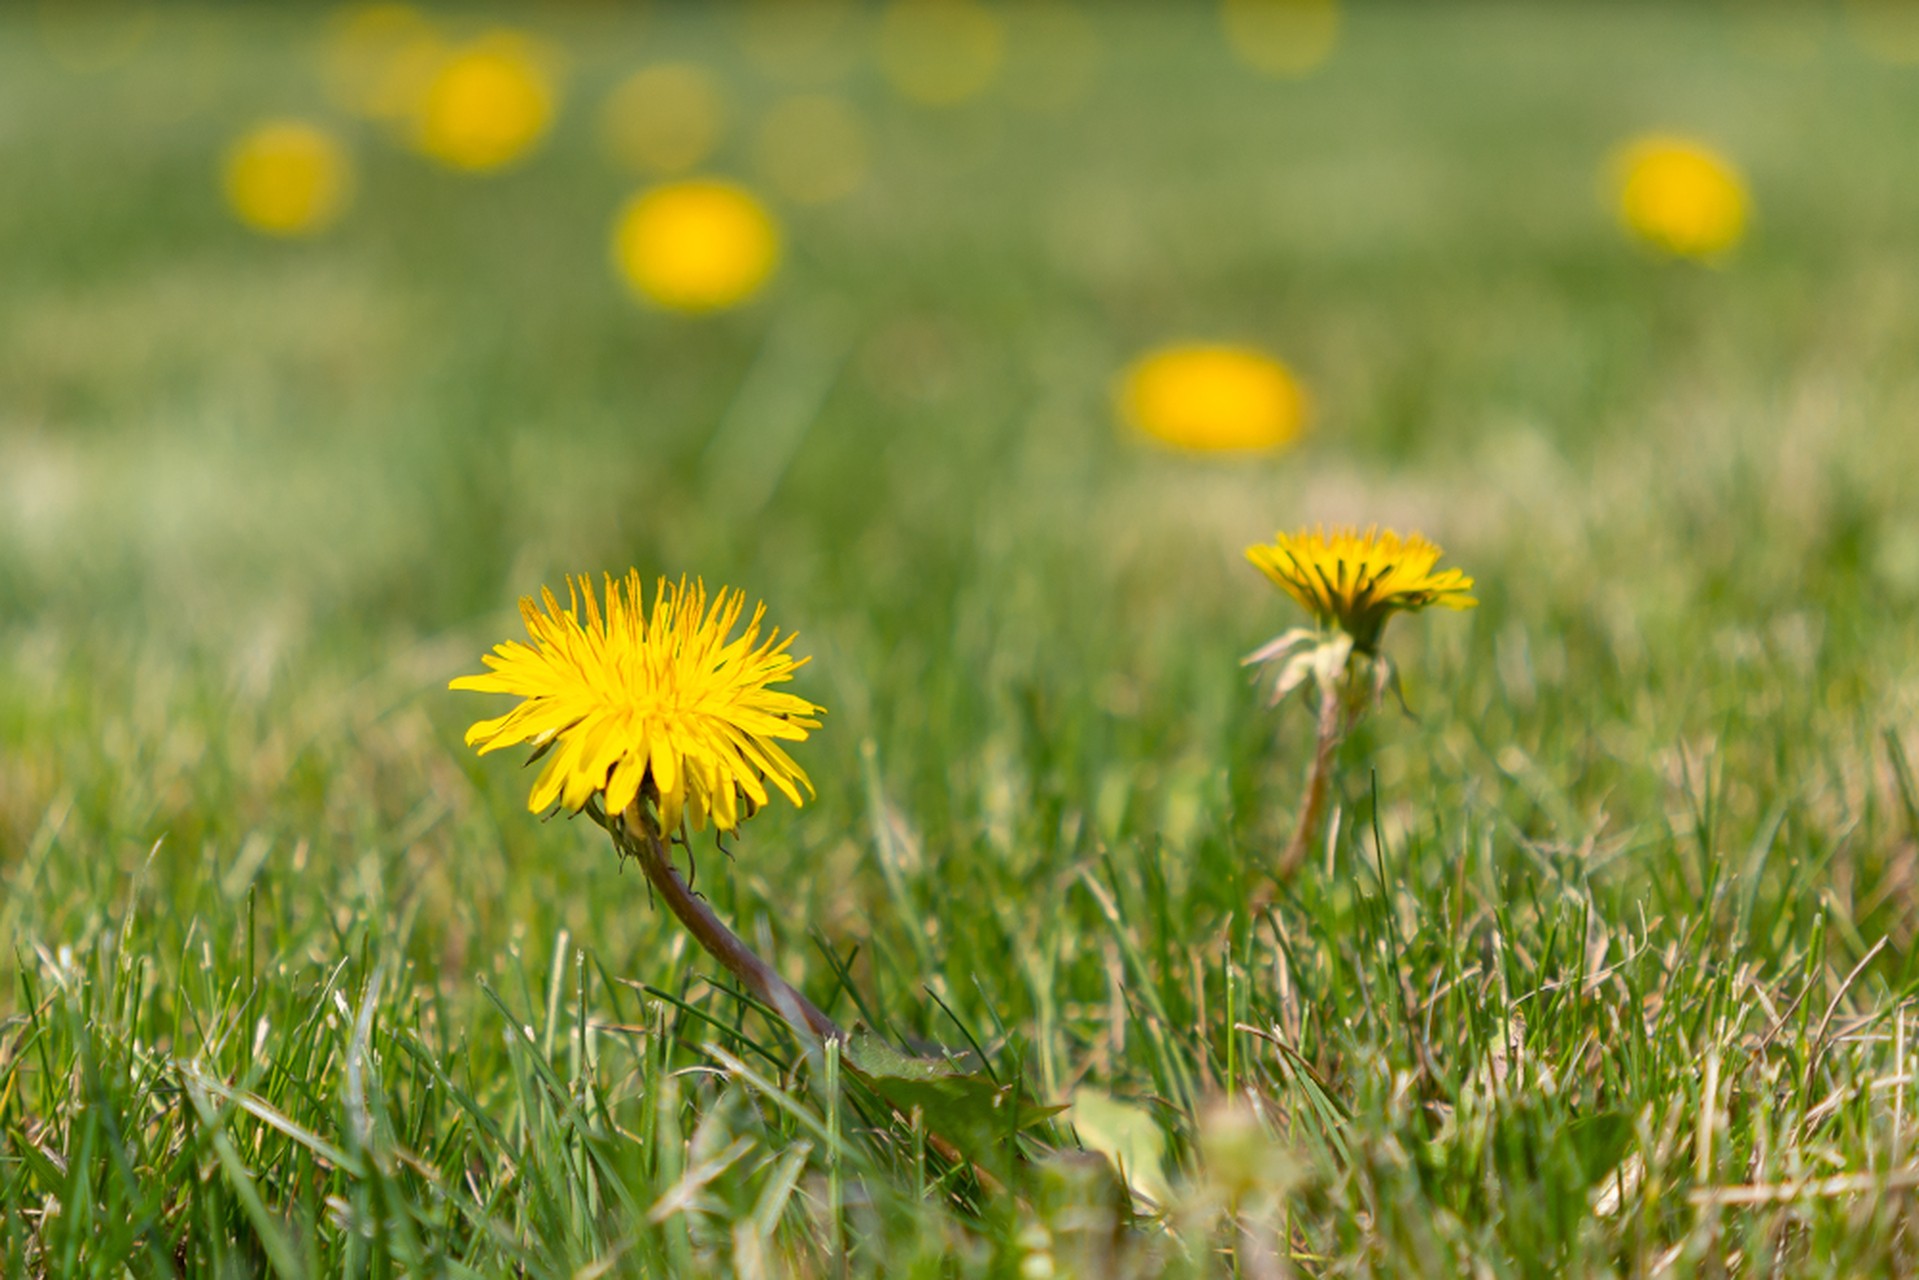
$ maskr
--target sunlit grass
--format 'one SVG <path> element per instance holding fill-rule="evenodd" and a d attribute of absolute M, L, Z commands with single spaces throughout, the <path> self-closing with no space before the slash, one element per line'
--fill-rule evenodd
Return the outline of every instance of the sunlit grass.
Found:
<path fill-rule="evenodd" d="M 1306 1274 L 1910 1272 L 1912 979 L 1919 914 L 1919 625 L 1917 324 L 1897 286 L 1919 244 L 1919 183 L 1906 159 L 1919 86 L 1867 57 L 1838 24 L 1806 60 L 1762 61 L 1717 12 L 1343 9 L 1329 54 L 1298 79 L 1242 66 L 1215 6 L 1094 13 L 1074 93 L 1038 112 L 1018 96 L 1020 12 L 980 86 L 947 103 L 904 98 L 880 57 L 877 11 L 721 14 L 655 4 L 642 25 L 591 7 L 523 19 L 566 65 L 550 129 L 485 182 L 428 163 L 383 124 L 330 114 L 327 13 L 201 12 L 123 29 L 46 25 L 33 6 L 0 25 L 0 242 L 14 267 L 0 299 L 0 938 L 0 1273 L 13 1274 L 755 1274 L 1030 1274 L 1209 1274 L 1286 1255 Z M 816 798 L 766 808 L 728 849 L 698 838 L 696 890 L 830 1017 L 1074 1108 L 971 1168 L 741 999 L 586 822 L 528 818 L 534 777 L 463 746 L 471 699 L 444 686 L 503 634 L 527 586 L 596 563 L 733 583 L 806 638 L 805 695 L 833 709 L 805 746 Z M 794 94 L 825 95 L 863 128 L 861 174 L 818 202 L 766 174 L 784 257 L 752 304 L 696 317 L 633 304 L 607 246 L 635 176 L 606 157 L 602 107 L 636 69 L 699 66 L 729 113 L 699 172 L 756 184 L 764 135 Z M 1477 580 L 1473 612 L 1400 618 L 1384 638 L 1414 717 L 1387 703 L 1345 742 L 1327 832 L 1288 886 L 1271 886 L 1311 749 L 1311 707 L 1267 708 L 1238 664 L 1287 609 L 1240 558 L 1248 542 L 1317 522 L 1422 528 Z M 1313 430 L 1279 454 L 1224 458 L 1161 450 L 1117 420 L 1112 388 L 1131 360 L 1198 333 L 1278 351 L 1313 398 Z M 1713 139 L 1739 159 L 1755 213 L 1738 251 L 1711 272 L 1637 253 L 1594 180 L 1618 140 L 1653 129 Z M 353 149 L 355 201 L 321 236 L 267 239 L 235 223 L 220 186 L 223 149 L 256 121 L 320 119 Z M 815 44 L 767 37 L 781 22 L 833 32 Z"/>

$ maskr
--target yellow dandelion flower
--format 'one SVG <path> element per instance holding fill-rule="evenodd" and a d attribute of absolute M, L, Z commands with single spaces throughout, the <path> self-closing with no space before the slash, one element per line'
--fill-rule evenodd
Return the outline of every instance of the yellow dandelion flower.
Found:
<path fill-rule="evenodd" d="M 465 738 L 483 754 L 525 742 L 550 756 L 530 794 L 529 809 L 539 813 L 554 805 L 576 812 L 600 795 L 609 814 L 619 814 L 638 801 L 656 806 L 661 829 L 731 830 L 769 800 L 769 783 L 797 806 L 813 789 L 806 774 L 777 743 L 805 740 L 824 708 L 771 686 L 785 683 L 804 661 L 789 654 L 794 635 L 762 630 L 764 605 L 757 606 L 741 634 L 732 636 L 743 612 L 744 594 L 722 588 L 709 600 L 702 583 L 658 581 L 649 615 L 640 574 L 633 569 L 622 582 L 606 576 L 603 609 L 588 578 L 568 579 L 569 603 L 563 608 L 549 589 L 520 603 L 532 644 L 505 641 L 482 659 L 491 671 L 452 680 L 450 688 L 519 696 L 523 701 L 506 715 L 473 724 Z"/>
<path fill-rule="evenodd" d="M 332 133 L 304 121 L 283 119 L 264 122 L 241 136 L 226 151 L 222 174 L 224 191 L 230 208 L 243 224 L 264 234 L 293 237 L 316 234 L 334 223 L 350 202 L 352 187 L 351 163 L 346 148 Z"/>
<path fill-rule="evenodd" d="M 1205 452 L 1243 452 L 1275 449 L 1293 442 L 1304 430 L 1308 414 L 1307 396 L 1285 365 L 1257 350 L 1240 346 L 1190 344 L 1165 347 L 1138 360 L 1123 376 L 1118 394 L 1121 416 L 1144 433 L 1174 447 Z"/>
<path fill-rule="evenodd" d="M 1240 61 L 1258 71 L 1280 77 L 1301 77 L 1319 68 L 1330 56 L 1338 40 L 1341 12 L 1337 0 L 1221 0 L 1221 19 L 1229 45 Z"/>
<path fill-rule="evenodd" d="M 1703 144 L 1671 136 L 1648 136 L 1630 143 L 1615 155 L 1613 163 L 1619 215 L 1627 230 L 1654 249 L 1673 256 L 1703 259 L 1717 258 L 1735 246 L 1743 235 L 1749 212 L 1749 197 L 1743 177 L 1729 159 Z"/>
<path fill-rule="evenodd" d="M 423 153 L 451 167 L 472 172 L 495 171 L 525 158 L 547 134 L 558 110 L 553 55 L 534 39 L 511 30 L 489 32 L 446 56 L 423 89 L 415 110 L 412 133 L 415 146 Z"/>
<path fill-rule="evenodd" d="M 621 275 L 637 295 L 665 308 L 693 312 L 718 310 L 747 300 L 765 284 L 778 264 L 779 230 L 763 204 L 744 188 L 722 181 L 701 178 L 655 187 L 632 198 L 616 217 L 612 254 Z"/>
<path fill-rule="evenodd" d="M 602 131 L 608 152 L 623 166 L 645 172 L 667 174 L 688 171 L 710 155 L 726 129 L 726 104 L 718 86 L 708 72 L 690 64 L 660 64 L 640 69 L 621 83 L 608 98 L 602 116 Z"/>
<path fill-rule="evenodd" d="M 833 96 L 810 94 L 790 97 L 772 106 L 755 135 L 755 162 L 765 181 L 787 199 L 804 205 L 826 204 L 852 195 L 865 181 L 868 164 L 867 134 L 857 114 L 845 100 Z"/>
<path fill-rule="evenodd" d="M 1005 25 L 994 11 L 972 0 L 894 0 L 882 13 L 878 35 L 878 56 L 883 73 L 902 96 L 927 106 L 949 106 L 978 95 L 993 81 L 1000 69 L 1005 50 Z"/>
<path fill-rule="evenodd" d="M 1464 610 L 1478 603 L 1469 593 L 1474 581 L 1457 568 L 1434 572 L 1443 550 L 1417 532 L 1403 538 L 1392 530 L 1338 528 L 1329 533 L 1319 527 L 1276 535 L 1275 542 L 1248 547 L 1246 558 L 1312 614 L 1321 627 L 1343 630 L 1359 653 L 1375 653 L 1382 628 L 1394 613 L 1417 611 L 1433 605 Z"/>
<path fill-rule="evenodd" d="M 430 19 L 413 5 L 398 3 L 368 3 L 339 9 L 331 18 L 327 37 L 321 51 L 321 71 L 328 96 L 341 108 L 362 117 L 379 120 L 398 120 L 416 107 L 445 52 L 438 31 Z"/>

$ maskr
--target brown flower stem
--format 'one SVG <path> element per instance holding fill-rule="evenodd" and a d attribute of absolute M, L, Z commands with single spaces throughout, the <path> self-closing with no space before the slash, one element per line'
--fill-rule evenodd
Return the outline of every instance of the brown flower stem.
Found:
<path fill-rule="evenodd" d="M 849 1044 L 849 1034 L 784 979 L 723 923 L 704 901 L 692 892 L 673 866 L 654 816 L 638 801 L 617 819 L 604 823 L 620 851 L 638 861 L 651 887 L 704 950 L 730 972 L 754 999 L 775 1012 L 790 1028 L 816 1044 L 831 1040 Z M 996 1189 L 1003 1185 L 986 1170 L 966 1158 L 950 1140 L 925 1125 L 927 1144 L 949 1163 L 969 1166 L 985 1187 Z M 904 1119 L 917 1122 L 894 1109 Z"/>
<path fill-rule="evenodd" d="M 1277 878 L 1283 883 L 1290 881 L 1304 861 L 1322 821 L 1336 749 L 1344 735 L 1344 699 L 1341 687 L 1345 678 L 1343 672 L 1340 679 L 1322 685 L 1315 753 L 1297 826 L 1276 867 Z"/>
<path fill-rule="evenodd" d="M 667 853 L 665 842 L 652 816 L 637 803 L 622 815 L 616 838 L 625 852 L 636 859 L 654 891 L 703 949 L 729 971 L 753 998 L 775 1011 L 789 1026 L 814 1041 L 848 1040 L 847 1033 L 774 970 L 723 923 L 704 900 L 694 894 L 679 875 Z"/>

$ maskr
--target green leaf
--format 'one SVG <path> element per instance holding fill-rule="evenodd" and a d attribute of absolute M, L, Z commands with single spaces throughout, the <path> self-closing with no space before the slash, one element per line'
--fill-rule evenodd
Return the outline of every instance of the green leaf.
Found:
<path fill-rule="evenodd" d="M 845 1046 L 844 1060 L 850 1072 L 899 1111 L 911 1117 L 916 1111 L 926 1128 L 947 1140 L 972 1162 L 992 1170 L 1001 1162 L 993 1159 L 1009 1139 L 1064 1110 L 1064 1106 L 1039 1104 L 1023 1083 L 999 1084 L 983 1072 L 968 1072 L 950 1061 L 905 1055 L 865 1027 L 856 1027 Z"/>
<path fill-rule="evenodd" d="M 1068 1119 L 1086 1147 L 1107 1157 L 1135 1194 L 1164 1207 L 1172 1190 L 1164 1171 L 1165 1141 L 1163 1132 L 1145 1108 L 1116 1099 L 1096 1088 L 1084 1087 L 1075 1090 Z"/>

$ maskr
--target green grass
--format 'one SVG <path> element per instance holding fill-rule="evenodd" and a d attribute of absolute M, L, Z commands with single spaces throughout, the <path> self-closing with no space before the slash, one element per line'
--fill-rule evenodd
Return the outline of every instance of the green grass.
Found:
<path fill-rule="evenodd" d="M 1207 6 L 1103 9 L 1093 94 L 1069 115 L 1034 117 L 993 95 L 944 114 L 900 105 L 868 64 L 842 84 L 874 129 L 873 178 L 843 204 L 783 208 L 790 253 L 776 289 L 739 313 L 690 323 L 633 306 L 605 266 L 607 220 L 634 183 L 601 160 L 593 108 L 625 69 L 662 57 L 698 58 L 716 72 L 737 107 L 715 170 L 749 176 L 751 123 L 780 92 L 740 54 L 732 17 L 657 4 L 641 21 L 560 5 L 510 13 L 573 57 L 565 110 L 550 144 L 524 168 L 461 179 L 336 119 L 361 164 L 360 203 L 337 231 L 309 244 L 268 243 L 229 221 L 212 173 L 225 141 L 265 114 L 332 117 L 311 70 L 322 15 L 172 9 L 131 62 L 90 74 L 64 70 L 22 5 L 0 17 L 0 1271 L 10 1275 L 1885 1275 L 1918 1269 L 1908 1091 L 1919 970 L 1919 172 L 1909 162 L 1919 78 L 1864 60 L 1831 13 L 1803 19 L 1803 57 L 1764 43 L 1717 7 L 1359 7 L 1318 75 L 1268 82 L 1229 61 Z M 590 825 L 525 812 L 530 775 L 462 746 L 483 700 L 444 691 L 517 627 L 512 605 L 565 571 L 701 573 L 766 600 L 813 657 L 799 688 L 831 709 L 800 754 L 820 794 L 805 810 L 776 805 L 731 846 L 700 846 L 698 888 L 835 1017 L 866 1021 L 896 1045 L 982 1050 L 998 1077 L 1055 1102 L 1108 1094 L 1123 1105 L 1077 1112 L 1091 1143 L 1163 1141 L 1163 1212 L 1130 1201 L 1064 1117 L 975 1170 L 946 1166 L 923 1135 L 742 1003 Z M 1418 717 L 1375 716 L 1344 748 L 1337 840 L 1267 911 L 1247 913 L 1284 843 L 1310 754 L 1310 711 L 1253 692 L 1236 662 L 1294 612 L 1238 556 L 1244 544 L 1314 519 L 1397 522 L 1429 531 L 1480 583 L 1478 611 L 1396 623 L 1389 640 Z M 1309 381 L 1319 428 L 1301 449 L 1243 464 L 1179 458 L 1115 431 L 1114 370 L 1146 346 L 1191 334 L 1256 341 Z M 1746 166 L 1756 195 L 1755 233 L 1729 266 L 1689 269 L 1645 260 L 1619 235 L 1595 183 L 1607 149 L 1634 131 L 1662 127 L 1715 139 Z M 1261 1139 L 1235 1146 L 1222 1095 L 1253 1100 Z M 1762 1204 L 1722 1203 L 1725 1187 L 1771 1186 Z"/>

